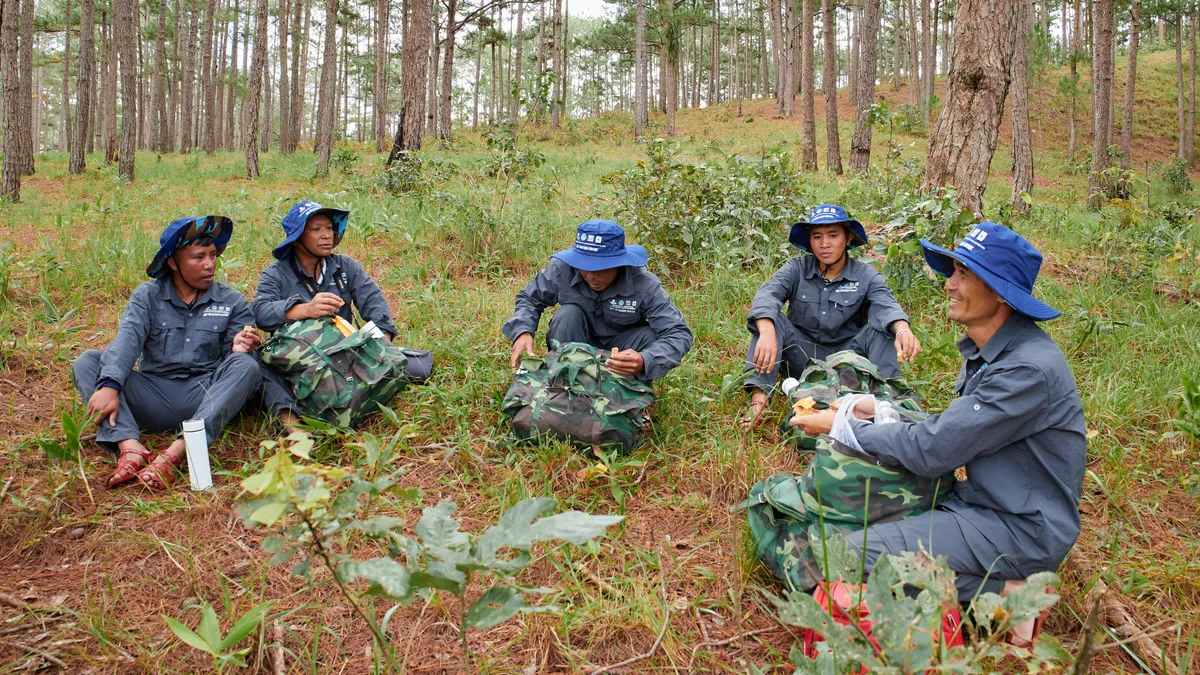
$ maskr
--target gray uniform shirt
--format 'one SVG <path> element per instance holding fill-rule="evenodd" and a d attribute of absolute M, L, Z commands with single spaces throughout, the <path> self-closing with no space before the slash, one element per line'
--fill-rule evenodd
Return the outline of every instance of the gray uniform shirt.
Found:
<path fill-rule="evenodd" d="M 1086 460 L 1086 431 L 1082 406 L 1071 370 L 1056 343 L 1029 318 L 1015 312 L 980 350 L 968 336 L 957 343 L 965 360 L 955 385 L 958 396 L 945 411 L 918 423 L 875 424 L 853 422 L 853 430 L 862 447 L 885 464 L 902 466 L 920 476 L 936 477 L 965 464 L 968 480 L 956 482 L 952 497 L 940 507 L 957 514 L 968 544 L 982 551 L 997 550 L 1013 556 L 1024 567 L 1054 571 L 1074 544 L 1080 531 L 1079 506 Z"/>
<path fill-rule="evenodd" d="M 246 326 L 254 324 L 254 316 L 249 304 L 241 293 L 216 281 L 189 307 L 180 299 L 168 276 L 142 283 L 132 293 L 120 320 L 116 337 L 103 352 L 98 381 L 110 379 L 123 386 L 136 362 L 140 373 L 169 378 L 185 378 L 211 372 L 231 353 L 234 337 Z"/>
<path fill-rule="evenodd" d="M 909 319 L 881 275 L 868 265 L 850 258 L 841 275 L 827 284 L 818 269 L 816 256 L 801 255 L 792 258 L 769 280 L 763 284 L 755 295 L 748 317 L 748 324 L 751 328 L 758 318 L 774 319 L 785 302 L 788 306 L 786 317 L 798 328 L 822 343 L 839 344 L 855 337 L 865 323 L 886 334 L 892 322 Z M 866 304 L 865 321 L 861 311 Z"/>
<path fill-rule="evenodd" d="M 318 292 L 327 292 L 341 297 L 345 303 L 337 314 L 348 321 L 353 321 L 352 304 L 364 321 L 373 321 L 382 330 L 392 336 L 398 335 L 385 297 L 378 286 L 357 261 L 346 255 L 332 254 L 324 259 L 325 271 L 319 284 L 298 265 L 293 266 L 293 257 L 290 253 L 265 269 L 260 277 L 252 306 L 258 326 L 267 331 L 276 331 L 287 321 L 286 312 L 293 306 L 311 301 L 314 294 L 310 293 L 302 277 L 314 285 Z"/>
<path fill-rule="evenodd" d="M 536 333 L 543 310 L 554 305 L 577 305 L 587 315 L 598 338 L 604 339 L 641 325 L 647 325 L 657 334 L 657 340 L 648 348 L 639 352 L 644 361 L 644 377 L 650 380 L 658 379 L 679 364 L 692 345 L 693 336 L 681 313 L 673 303 L 657 277 L 643 268 L 624 266 L 610 286 L 598 293 L 589 287 L 576 269 L 553 257 L 544 269 L 539 272 L 516 297 L 514 315 L 502 326 L 502 333 L 513 342 L 523 333 Z"/>

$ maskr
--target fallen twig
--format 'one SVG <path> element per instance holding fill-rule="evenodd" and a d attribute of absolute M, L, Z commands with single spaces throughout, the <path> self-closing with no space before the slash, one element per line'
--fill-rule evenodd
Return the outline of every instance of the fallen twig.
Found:
<path fill-rule="evenodd" d="M 1091 595 L 1099 605 L 1104 622 L 1118 639 L 1115 645 L 1126 646 L 1141 660 L 1145 667 L 1155 669 L 1156 675 L 1180 675 L 1180 668 L 1162 650 L 1140 626 L 1123 601 L 1119 593 L 1111 589 L 1102 580 L 1097 579 Z"/>
<path fill-rule="evenodd" d="M 9 594 L 0 591 L 0 602 L 12 608 L 25 612 L 29 612 L 34 610 L 34 607 Z"/>
<path fill-rule="evenodd" d="M 606 581 L 598 576 L 590 570 L 584 564 L 580 564 L 577 569 L 583 576 L 604 591 L 615 597 L 622 596 L 618 590 Z"/>
<path fill-rule="evenodd" d="M 24 650 L 29 653 L 40 657 L 63 670 L 67 670 L 66 664 L 61 660 L 48 652 L 24 643 L 17 642 L 13 642 L 12 645 Z"/>
<path fill-rule="evenodd" d="M 282 626 L 277 619 L 273 623 L 273 635 L 274 645 L 271 651 L 271 655 L 272 667 L 274 675 L 285 675 L 286 669 L 284 658 L 284 650 L 282 644 L 284 636 Z"/>
<path fill-rule="evenodd" d="M 687 668 L 685 672 L 691 672 L 696 655 L 701 648 L 710 647 L 716 647 L 728 645 L 740 640 L 776 630 L 780 630 L 777 628 L 765 628 L 737 634 L 728 638 L 714 641 L 707 640 L 696 645 L 693 649 L 690 655 Z"/>
<path fill-rule="evenodd" d="M 0 503 L 2 503 L 4 498 L 7 494 L 12 483 L 14 479 L 10 477 L 9 479 L 5 481 L 2 488 L 0 488 Z"/>
<path fill-rule="evenodd" d="M 647 652 L 624 660 L 620 662 L 593 670 L 590 675 L 598 675 L 618 669 L 648 658 L 657 651 L 670 625 L 670 603 L 667 593 L 662 566 L 660 559 L 660 579 L 664 604 L 663 625 L 655 641 Z"/>

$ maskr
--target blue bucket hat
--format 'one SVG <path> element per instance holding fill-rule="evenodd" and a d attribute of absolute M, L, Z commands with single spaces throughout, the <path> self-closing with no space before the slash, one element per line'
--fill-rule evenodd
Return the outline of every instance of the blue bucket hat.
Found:
<path fill-rule="evenodd" d="M 552 256 L 579 270 L 594 272 L 625 266 L 641 267 L 645 265 L 648 259 L 648 253 L 644 247 L 634 244 L 626 245 L 624 230 L 615 222 L 608 220 L 590 220 L 578 225 L 576 241 L 573 248 L 558 252 Z"/>
<path fill-rule="evenodd" d="M 349 211 L 341 209 L 324 207 L 313 201 L 305 200 L 297 203 L 292 207 L 282 220 L 282 225 L 285 235 L 284 240 L 271 252 L 276 259 L 283 259 L 288 253 L 292 244 L 298 239 L 304 230 L 307 222 L 313 215 L 324 214 L 329 216 L 334 226 L 334 247 L 338 245 L 344 236 L 348 219 Z"/>
<path fill-rule="evenodd" d="M 176 251 L 195 239 L 204 236 L 209 236 L 213 238 L 218 256 L 224 251 L 231 237 L 233 226 L 232 220 L 228 217 L 216 215 L 190 216 L 178 219 L 169 224 L 159 237 L 160 248 L 146 269 L 147 275 L 154 280 L 170 272 L 167 261 Z"/>
<path fill-rule="evenodd" d="M 1060 316 L 1061 312 L 1036 299 L 1031 293 L 1044 256 L 1029 241 L 1006 227 L 993 222 L 986 221 L 979 224 L 960 242 L 953 252 L 921 239 L 927 264 L 941 276 L 950 277 L 954 272 L 954 260 L 958 261 L 978 276 L 1016 311 L 1038 321 L 1048 320 Z"/>
<path fill-rule="evenodd" d="M 811 253 L 810 238 L 810 230 L 812 226 L 842 224 L 846 226 L 849 241 L 848 248 L 852 248 L 867 243 L 867 235 L 861 223 L 850 216 L 844 208 L 833 204 L 822 204 L 813 208 L 810 212 L 807 220 L 793 224 L 788 241 L 795 246 Z"/>

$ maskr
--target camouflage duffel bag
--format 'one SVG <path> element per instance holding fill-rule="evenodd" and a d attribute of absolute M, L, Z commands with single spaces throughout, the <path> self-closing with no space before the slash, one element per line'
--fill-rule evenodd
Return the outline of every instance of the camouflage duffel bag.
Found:
<path fill-rule="evenodd" d="M 502 403 L 502 411 L 510 417 L 514 433 L 521 441 L 548 438 L 566 441 L 583 450 L 597 445 L 603 449 L 627 453 L 636 446 L 643 421 L 643 411 L 656 400 L 651 387 L 637 379 L 614 374 L 604 366 L 604 358 L 596 347 L 582 343 L 567 343 L 547 353 L 544 359 L 524 358 Z"/>
<path fill-rule="evenodd" d="M 821 525 L 823 516 L 826 537 L 836 533 L 846 534 L 871 525 L 901 520 L 930 510 L 949 497 L 954 481 L 953 472 L 934 479 L 919 477 L 902 468 L 882 467 L 872 457 L 823 434 L 816 439 L 812 460 L 803 475 L 778 474 L 754 485 L 741 508 L 747 508 L 751 535 L 755 542 L 757 555 L 777 578 L 794 590 L 810 591 L 823 577 L 819 563 L 814 557 L 811 542 L 821 540 Z"/>
<path fill-rule="evenodd" d="M 877 367 L 864 357 L 849 349 L 831 354 L 826 360 L 812 359 L 798 379 L 799 384 L 786 393 L 793 404 L 811 397 L 814 410 L 828 409 L 834 401 L 848 394 L 872 394 L 878 399 L 892 403 L 900 415 L 913 422 L 926 417 L 920 410 L 918 396 L 904 378 L 886 378 L 881 375 Z M 789 412 L 781 423 L 781 436 L 794 436 L 799 449 L 811 451 L 816 448 L 816 438 L 788 425 L 793 412 Z"/>
<path fill-rule="evenodd" d="M 358 332 L 344 337 L 327 317 L 288 322 L 261 346 L 261 359 L 290 388 L 302 415 L 341 426 L 353 427 L 387 403 L 415 378 L 405 370 L 411 357 L 426 361 L 424 352 L 409 352 L 393 345 L 389 341 Z"/>

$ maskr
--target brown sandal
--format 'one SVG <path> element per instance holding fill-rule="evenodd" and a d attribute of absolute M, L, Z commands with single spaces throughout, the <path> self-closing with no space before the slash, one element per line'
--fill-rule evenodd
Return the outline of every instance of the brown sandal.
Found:
<path fill-rule="evenodd" d="M 116 470 L 104 483 L 107 488 L 113 488 L 134 478 L 155 456 L 154 452 L 143 447 L 139 449 L 130 449 L 122 450 L 118 458 Z"/>
<path fill-rule="evenodd" d="M 1005 639 L 1008 644 L 1024 649 L 1029 650 L 1033 649 L 1034 643 L 1041 633 L 1043 625 L 1050 611 L 1047 609 L 1040 612 L 1038 616 L 1034 619 L 1034 623 L 1030 638 L 1026 639 L 1016 635 L 1010 630 Z"/>
<path fill-rule="evenodd" d="M 152 491 L 160 491 L 169 488 L 175 481 L 181 473 L 180 468 L 187 455 L 181 454 L 177 459 L 172 459 L 164 453 L 159 455 L 147 466 L 137 473 L 137 477 L 140 482 Z"/>
<path fill-rule="evenodd" d="M 755 401 L 751 401 L 749 414 L 742 417 L 741 421 L 743 429 L 749 430 L 762 424 L 766 417 L 765 413 L 769 407 L 769 400 Z"/>

